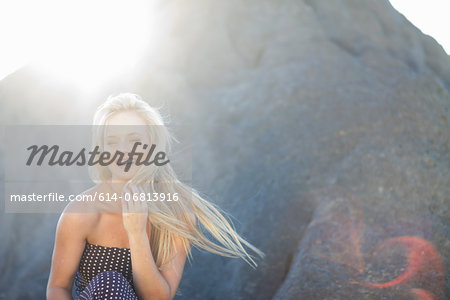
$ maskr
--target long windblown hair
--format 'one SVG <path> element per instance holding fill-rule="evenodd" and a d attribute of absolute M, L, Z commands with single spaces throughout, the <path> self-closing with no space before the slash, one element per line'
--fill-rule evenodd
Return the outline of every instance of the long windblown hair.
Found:
<path fill-rule="evenodd" d="M 190 244 L 222 256 L 242 258 L 254 268 L 258 265 L 244 248 L 243 243 L 264 259 L 265 254 L 241 237 L 235 230 L 231 220 L 226 219 L 227 214 L 215 204 L 204 199 L 197 190 L 180 181 L 169 163 L 162 166 L 155 167 L 143 165 L 127 183 L 138 182 L 144 191 L 151 193 L 155 192 L 173 195 L 177 193 L 179 201 L 149 201 L 149 219 L 151 226 L 151 233 L 150 242 L 152 254 L 159 269 L 169 262 L 174 255 L 174 236 L 181 237 L 188 259 L 192 258 Z M 110 96 L 95 112 L 93 123 L 93 147 L 98 146 L 99 151 L 103 151 L 103 131 L 109 117 L 116 113 L 124 111 L 135 111 L 147 122 L 150 139 L 157 147 L 170 155 L 172 140 L 176 140 L 165 125 L 163 118 L 158 109 L 151 106 L 138 95 L 130 93 L 121 93 L 115 96 Z M 96 164 L 89 168 L 89 173 L 93 181 L 99 183 L 111 180 L 111 173 L 107 167 Z M 202 228 L 206 229 L 221 245 L 212 241 L 205 236 Z"/>

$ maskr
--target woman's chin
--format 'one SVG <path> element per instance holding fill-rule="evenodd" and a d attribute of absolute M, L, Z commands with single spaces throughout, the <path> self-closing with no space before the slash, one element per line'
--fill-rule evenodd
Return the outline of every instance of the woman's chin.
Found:
<path fill-rule="evenodd" d="M 135 175 L 138 170 L 138 168 L 132 167 L 127 171 L 124 170 L 126 169 L 119 167 L 115 167 L 111 170 L 110 168 L 110 170 L 113 176 L 114 177 L 122 179 L 130 179 Z"/>

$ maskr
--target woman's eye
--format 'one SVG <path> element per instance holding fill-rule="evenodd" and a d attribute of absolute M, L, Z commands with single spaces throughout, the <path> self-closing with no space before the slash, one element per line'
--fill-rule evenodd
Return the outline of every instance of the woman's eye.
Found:
<path fill-rule="evenodd" d="M 105 144 L 110 146 L 113 145 L 117 145 L 117 142 L 108 142 Z M 135 142 L 139 142 L 142 140 L 140 139 L 134 139 L 129 141 L 135 143 Z"/>

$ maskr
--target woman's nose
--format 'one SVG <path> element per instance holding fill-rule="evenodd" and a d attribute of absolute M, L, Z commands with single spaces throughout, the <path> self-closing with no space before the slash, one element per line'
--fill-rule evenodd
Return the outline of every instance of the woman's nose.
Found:
<path fill-rule="evenodd" d="M 126 154 L 127 156 L 130 151 L 131 153 L 131 145 L 126 141 L 121 141 L 119 144 L 119 146 L 117 150 Z"/>

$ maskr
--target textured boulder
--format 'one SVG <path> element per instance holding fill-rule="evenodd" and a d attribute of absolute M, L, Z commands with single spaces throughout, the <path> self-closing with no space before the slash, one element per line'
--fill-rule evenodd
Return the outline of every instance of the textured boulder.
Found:
<path fill-rule="evenodd" d="M 255 271 L 242 261 L 195 251 L 193 265 L 187 264 L 180 287 L 184 299 L 441 299 L 450 297 L 448 274 L 449 259 L 450 131 L 450 58 L 432 38 L 423 34 L 383 0 L 230 1 L 179 1 L 161 4 L 161 12 L 173 17 L 159 46 L 161 51 L 144 59 L 132 78 L 118 79 L 97 95 L 82 95 L 69 88 L 45 83 L 30 71 L 21 70 L 0 82 L 3 122 L 7 124 L 25 123 L 46 124 L 89 124 L 94 109 L 109 93 L 123 91 L 135 91 L 154 104 L 166 103 L 165 109 L 174 124 L 190 123 L 193 134 L 193 185 L 233 216 L 233 222 L 240 233 L 268 255 Z M 45 292 L 57 215 L 2 215 L 0 254 L 2 275 L 0 298 L 36 299 Z M 67 106 L 81 99 L 72 111 Z M 48 114 L 51 106 L 58 114 Z"/>

